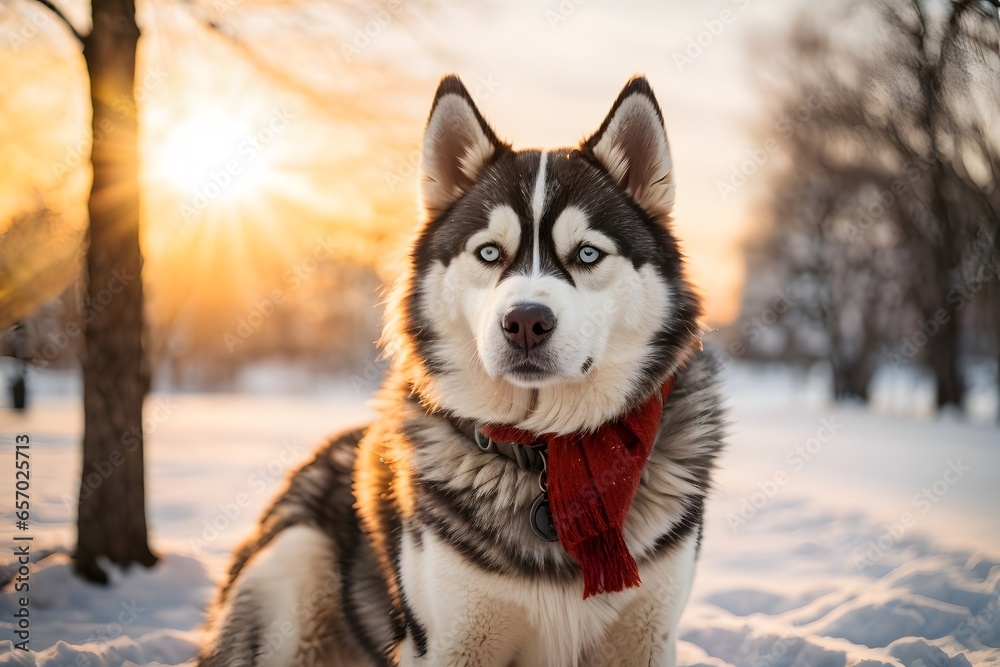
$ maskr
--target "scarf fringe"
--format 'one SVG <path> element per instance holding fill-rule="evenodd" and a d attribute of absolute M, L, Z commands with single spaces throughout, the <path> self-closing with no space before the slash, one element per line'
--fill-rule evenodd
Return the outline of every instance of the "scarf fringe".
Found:
<path fill-rule="evenodd" d="M 584 599 L 600 593 L 612 593 L 639 586 L 641 582 L 637 564 L 629 552 L 620 531 L 612 529 L 589 538 L 574 546 L 570 553 L 580 564 L 584 579 Z"/>

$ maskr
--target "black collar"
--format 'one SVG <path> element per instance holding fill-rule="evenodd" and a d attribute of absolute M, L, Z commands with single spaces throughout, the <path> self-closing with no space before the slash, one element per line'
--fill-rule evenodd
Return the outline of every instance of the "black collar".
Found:
<path fill-rule="evenodd" d="M 515 443 L 494 441 L 481 432 L 477 421 L 465 418 L 448 417 L 451 424 L 469 440 L 480 451 L 502 455 L 514 461 L 521 470 L 543 473 L 546 466 L 545 457 L 547 445 L 541 442 L 528 445 L 523 445 Z"/>
<path fill-rule="evenodd" d="M 541 492 L 536 496 L 528 512 L 528 519 L 531 529 L 538 538 L 547 542 L 558 542 L 558 536 L 549 508 L 549 502 L 547 490 L 547 444 L 542 442 L 525 445 L 516 443 L 495 441 L 482 433 L 477 422 L 470 419 L 448 416 L 450 423 L 461 433 L 466 436 L 467 441 L 480 451 L 502 455 L 515 462 L 520 470 L 538 473 L 538 484 Z"/>

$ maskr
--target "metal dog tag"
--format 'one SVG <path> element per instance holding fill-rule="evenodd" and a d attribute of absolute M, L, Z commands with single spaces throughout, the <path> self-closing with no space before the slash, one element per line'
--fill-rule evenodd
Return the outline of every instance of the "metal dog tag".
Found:
<path fill-rule="evenodd" d="M 547 493 L 543 492 L 536 497 L 532 504 L 529 515 L 529 519 L 531 527 L 536 536 L 545 541 L 552 542 L 558 541 L 556 530 L 550 511 Z"/>

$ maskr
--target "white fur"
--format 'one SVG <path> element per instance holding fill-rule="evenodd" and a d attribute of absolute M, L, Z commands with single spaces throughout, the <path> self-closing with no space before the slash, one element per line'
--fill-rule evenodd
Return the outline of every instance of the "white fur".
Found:
<path fill-rule="evenodd" d="M 556 667 L 641 665 L 674 666 L 675 628 L 690 591 L 696 555 L 696 538 L 692 533 L 683 544 L 659 560 L 644 564 L 639 570 L 644 584 L 638 588 L 582 599 L 583 581 L 569 585 L 489 574 L 470 564 L 447 545 L 425 531 L 422 547 L 417 549 L 409 537 L 404 537 L 401 564 L 402 586 L 416 615 L 425 623 L 430 641 L 426 656 L 418 659 L 411 639 L 407 639 L 401 649 L 401 665 L 461 665 L 481 667 L 506 667 L 512 664 L 528 667 Z"/>
<path fill-rule="evenodd" d="M 542 151 L 540 155 L 540 161 L 538 173 L 534 187 L 531 208 L 533 227 L 532 277 L 540 277 L 540 221 L 544 211 L 547 169 L 547 151 Z"/>
<path fill-rule="evenodd" d="M 262 651 L 254 667 L 278 667 L 293 664 L 304 628 L 311 624 L 313 612 L 302 600 L 314 594 L 317 579 L 316 572 L 330 572 L 335 566 L 329 538 L 312 527 L 296 526 L 284 530 L 265 548 L 254 556 L 240 576 L 230 594 L 232 598 L 246 591 L 250 592 L 267 622 L 260 635 Z"/>

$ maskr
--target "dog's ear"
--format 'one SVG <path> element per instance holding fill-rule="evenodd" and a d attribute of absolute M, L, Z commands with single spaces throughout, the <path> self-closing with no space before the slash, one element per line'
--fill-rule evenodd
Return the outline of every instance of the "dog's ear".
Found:
<path fill-rule="evenodd" d="M 485 167 L 500 151 L 509 149 L 508 145 L 501 142 L 479 112 L 466 88 L 456 75 L 448 75 L 442 79 L 435 96 L 423 141 L 421 160 L 420 189 L 421 204 L 429 219 L 434 219 L 442 213 L 472 185 Z"/>
<path fill-rule="evenodd" d="M 675 197 L 675 187 L 672 171 L 672 160 L 661 111 L 647 80 L 638 76 L 631 79 L 622 90 L 599 130 L 581 145 L 581 151 L 602 166 L 616 183 L 630 194 L 644 210 L 658 219 L 667 220 L 672 210 Z"/>

